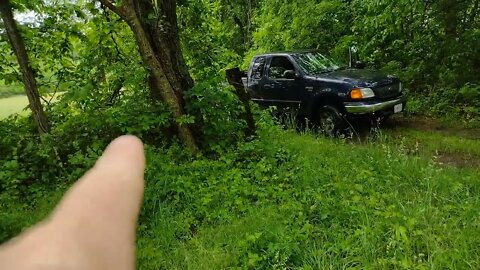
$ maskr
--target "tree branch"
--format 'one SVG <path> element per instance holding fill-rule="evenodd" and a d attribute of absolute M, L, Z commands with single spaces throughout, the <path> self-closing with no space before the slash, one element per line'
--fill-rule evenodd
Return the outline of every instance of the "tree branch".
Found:
<path fill-rule="evenodd" d="M 125 10 L 121 7 L 115 5 L 109 0 L 99 0 L 99 2 L 103 5 L 107 7 L 112 11 L 124 19 L 125 19 L 126 15 Z"/>
<path fill-rule="evenodd" d="M 126 66 L 127 66 L 126 60 L 123 56 L 123 54 L 120 50 L 120 48 L 117 42 L 114 37 L 114 33 L 113 33 L 112 29 L 109 29 L 109 36 L 110 36 L 113 43 L 114 43 L 117 54 L 117 56 L 121 59 L 119 60 L 123 60 L 122 63 L 123 64 Z M 108 13 L 105 8 L 104 6 L 103 9 L 105 12 L 105 17 L 108 23 L 112 22 L 111 21 L 111 19 Z"/>

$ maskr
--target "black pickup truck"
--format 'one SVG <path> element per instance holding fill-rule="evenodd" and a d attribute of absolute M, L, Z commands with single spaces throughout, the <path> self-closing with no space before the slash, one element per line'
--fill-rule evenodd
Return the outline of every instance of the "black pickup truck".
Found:
<path fill-rule="evenodd" d="M 362 115 L 385 118 L 393 114 L 402 112 L 406 104 L 406 99 L 402 92 L 402 82 L 397 78 L 390 75 L 385 75 L 378 71 L 355 68 L 344 66 L 316 51 L 264 53 L 254 57 L 247 72 L 242 80 L 244 86 L 250 94 L 252 100 L 264 106 L 275 106 L 279 108 L 296 108 L 299 116 L 306 117 L 328 134 L 334 134 L 346 129 L 348 120 Z"/>

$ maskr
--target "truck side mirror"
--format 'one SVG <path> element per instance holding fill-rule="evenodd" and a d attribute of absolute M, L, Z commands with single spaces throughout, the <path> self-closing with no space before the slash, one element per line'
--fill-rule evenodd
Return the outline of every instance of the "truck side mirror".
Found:
<path fill-rule="evenodd" d="M 359 61 L 358 49 L 355 45 L 349 47 L 349 67 L 352 68 L 356 68 L 360 69 L 365 68 L 366 65 L 363 63 L 364 64 L 359 63 L 362 61 Z"/>
<path fill-rule="evenodd" d="M 364 69 L 366 67 L 366 63 L 362 61 L 357 61 L 354 63 L 354 67 L 358 69 Z"/>
<path fill-rule="evenodd" d="M 287 70 L 283 73 L 283 77 L 286 79 L 295 79 L 297 77 L 295 71 L 293 70 Z"/>

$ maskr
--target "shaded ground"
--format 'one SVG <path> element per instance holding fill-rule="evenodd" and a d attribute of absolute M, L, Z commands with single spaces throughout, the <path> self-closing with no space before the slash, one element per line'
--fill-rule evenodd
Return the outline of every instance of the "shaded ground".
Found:
<path fill-rule="evenodd" d="M 480 140 L 480 128 L 467 128 L 460 124 L 458 125 L 451 123 L 442 122 L 436 119 L 417 116 L 404 117 L 399 115 L 391 118 L 381 123 L 377 123 L 368 119 L 361 119 L 350 123 L 354 129 L 357 137 L 363 141 L 371 136 L 373 132 L 379 129 L 386 132 L 396 134 L 404 132 L 406 130 L 414 130 L 429 133 L 435 133 L 450 136 L 462 137 L 468 139 Z"/>
<path fill-rule="evenodd" d="M 438 152 L 437 160 L 436 160 L 438 164 L 443 165 L 452 166 L 460 168 L 467 168 L 471 167 L 476 168 L 480 168 L 480 157 L 471 155 L 469 154 L 462 153 L 458 153 L 440 152 L 439 154 Z"/>
<path fill-rule="evenodd" d="M 428 132 L 435 132 L 449 136 L 454 136 L 463 137 L 463 138 L 480 140 L 480 128 L 466 128 L 461 125 L 454 126 L 452 123 L 444 123 L 438 120 L 430 118 L 422 117 L 396 117 L 391 119 L 384 124 L 384 128 L 395 130 L 398 129 L 410 129 L 423 131 Z"/>

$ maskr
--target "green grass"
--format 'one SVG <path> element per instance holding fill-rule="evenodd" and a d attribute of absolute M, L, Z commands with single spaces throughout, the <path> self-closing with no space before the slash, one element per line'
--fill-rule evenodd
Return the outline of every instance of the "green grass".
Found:
<path fill-rule="evenodd" d="M 480 205 L 480 171 L 473 167 L 460 168 L 439 164 L 424 155 L 411 155 L 406 148 L 376 141 L 360 145 L 282 131 L 269 131 L 246 152 L 240 151 L 241 159 L 261 153 L 254 163 L 238 164 L 227 158 L 223 161 L 196 160 L 173 168 L 164 164 L 172 161 L 154 161 L 149 165 L 167 176 L 152 179 L 152 173 L 147 177 L 147 203 L 156 206 L 145 206 L 139 241 L 140 269 L 333 269 L 355 268 L 380 269 L 427 269 L 480 268 L 480 234 L 478 212 Z M 179 186 L 184 195 L 177 199 L 161 196 L 178 190 Z M 477 140 L 474 145 L 477 149 L 480 145 Z"/>
<path fill-rule="evenodd" d="M 0 98 L 0 120 L 4 119 L 13 114 L 19 113 L 23 115 L 25 115 L 29 113 L 28 104 L 28 100 L 26 96 L 24 95 L 14 95 L 16 96 L 12 96 L 4 98 Z M 61 93 L 56 93 L 55 97 L 51 101 L 54 102 L 58 99 L 59 96 L 63 94 L 63 92 L 59 92 Z M 51 96 L 47 96 L 48 100 Z M 43 105 L 45 106 L 45 102 Z"/>
<path fill-rule="evenodd" d="M 28 101 L 26 96 L 20 95 L 18 96 L 14 96 L 6 98 L 0 98 L 0 120 L 9 116 L 10 116 L 11 114 L 23 112 L 21 111 L 28 106 Z"/>
<path fill-rule="evenodd" d="M 412 122 L 416 124 L 403 126 L 401 122 L 393 123 L 392 127 L 384 129 L 380 132 L 386 136 L 384 142 L 402 149 L 410 155 L 436 159 L 439 163 L 443 162 L 458 167 L 480 167 L 480 129 L 476 128 L 464 128 L 456 126 L 446 125 L 438 121 L 430 119 L 412 118 L 403 122 Z"/>
<path fill-rule="evenodd" d="M 146 149 L 148 162 L 145 197 L 138 228 L 138 269 L 480 269 L 480 220 L 478 214 L 480 207 L 480 169 L 474 164 L 445 164 L 435 155 L 439 150 L 479 157 L 480 141 L 470 137 L 457 134 L 409 128 L 386 129 L 362 143 L 323 138 L 310 134 L 300 134 L 267 125 L 261 128 L 259 140 L 242 144 L 234 150 L 222 154 L 219 158 L 191 157 L 178 148 L 161 149 L 150 147 Z M 58 191 L 38 199 L 40 203 L 37 207 L 27 207 L 5 216 L 19 218 L 18 224 L 28 224 L 43 217 L 53 206 L 58 197 Z M 12 227 L 6 218 L 0 218 L 0 225 Z"/>

